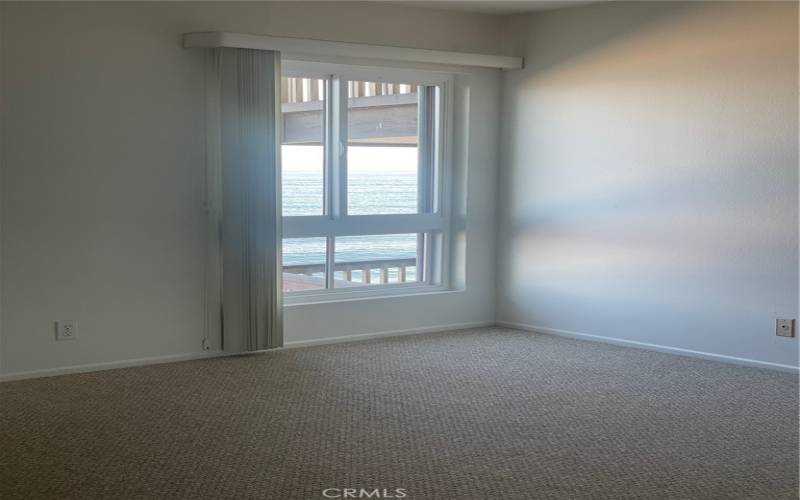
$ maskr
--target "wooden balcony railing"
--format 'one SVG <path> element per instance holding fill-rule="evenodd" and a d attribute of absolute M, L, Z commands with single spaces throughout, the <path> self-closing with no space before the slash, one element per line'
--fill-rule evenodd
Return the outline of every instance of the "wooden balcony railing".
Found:
<path fill-rule="evenodd" d="M 372 270 L 379 270 L 378 283 L 382 284 L 389 283 L 389 274 L 392 269 L 397 271 L 397 282 L 403 283 L 408 281 L 408 269 L 416 267 L 417 258 L 407 258 L 405 259 L 386 259 L 339 263 L 335 264 L 335 273 L 343 273 L 344 279 L 336 279 L 340 281 L 359 284 L 367 284 L 372 283 Z M 283 267 L 283 273 L 308 276 L 325 272 L 325 264 L 307 264 L 303 265 L 288 265 Z M 360 272 L 361 281 L 353 281 L 353 272 Z"/>

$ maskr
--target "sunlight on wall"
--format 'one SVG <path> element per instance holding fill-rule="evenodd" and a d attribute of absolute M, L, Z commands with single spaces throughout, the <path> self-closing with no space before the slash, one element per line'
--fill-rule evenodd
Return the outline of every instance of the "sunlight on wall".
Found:
<path fill-rule="evenodd" d="M 606 4 L 534 15 L 521 36 L 529 37 L 525 71 L 506 74 L 504 174 L 499 198 L 501 210 L 498 311 L 501 320 L 797 365 L 797 346 L 774 336 L 774 318 L 797 316 L 798 187 L 797 164 L 797 6 L 792 4 L 712 3 L 695 4 Z"/>

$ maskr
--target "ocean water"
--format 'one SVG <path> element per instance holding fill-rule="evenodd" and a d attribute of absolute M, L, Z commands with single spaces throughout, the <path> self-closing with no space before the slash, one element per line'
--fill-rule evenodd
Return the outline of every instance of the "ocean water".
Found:
<path fill-rule="evenodd" d="M 417 191 L 416 148 L 397 148 L 355 147 L 348 150 L 348 213 L 352 215 L 416 213 L 417 209 Z M 323 215 L 323 190 L 322 147 L 313 146 L 284 146 L 283 183 L 283 216 L 310 215 Z M 417 234 L 403 234 L 337 237 L 335 244 L 336 263 L 384 259 L 416 258 Z M 295 238 L 283 240 L 283 265 L 320 264 L 325 262 L 326 247 L 325 238 Z"/>

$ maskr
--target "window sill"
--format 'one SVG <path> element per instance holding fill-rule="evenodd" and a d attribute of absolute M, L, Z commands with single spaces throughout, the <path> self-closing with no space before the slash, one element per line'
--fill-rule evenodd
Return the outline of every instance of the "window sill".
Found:
<path fill-rule="evenodd" d="M 316 292 L 308 292 L 301 295 L 295 294 L 284 294 L 284 306 L 288 307 L 318 304 L 327 304 L 345 302 L 381 299 L 394 299 L 406 297 L 438 295 L 460 293 L 462 290 L 454 290 L 443 286 L 425 285 L 395 287 L 384 289 L 358 290 L 341 290 L 337 291 L 323 290 Z"/>

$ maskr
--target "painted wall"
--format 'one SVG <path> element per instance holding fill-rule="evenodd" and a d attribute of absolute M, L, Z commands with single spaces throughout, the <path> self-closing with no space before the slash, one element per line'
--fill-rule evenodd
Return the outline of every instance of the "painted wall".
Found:
<path fill-rule="evenodd" d="M 456 265 L 467 272 L 458 279 L 464 291 L 432 296 L 289 307 L 286 311 L 286 342 L 494 321 L 496 275 L 498 320 L 787 364 L 797 364 L 797 341 L 774 337 L 775 316 L 797 317 L 797 107 L 797 6 L 789 3 L 614 3 L 509 18 L 381 4 L 294 4 L 241 3 L 0 3 L 0 375 L 153 357 L 198 355 L 202 336 L 204 215 L 202 209 L 204 148 L 202 54 L 180 48 L 180 32 L 222 30 L 489 53 L 526 54 L 526 70 L 503 73 L 502 170 L 496 199 L 499 75 L 488 71 L 460 77 L 457 98 L 471 114 L 457 117 L 456 132 L 470 141 L 456 151 Z M 80 338 L 74 342 L 54 342 L 53 320 L 77 319 Z M 495 256 L 495 235 L 502 242 Z"/>
<path fill-rule="evenodd" d="M 2 253 L 0 373 L 5 374 L 144 358 L 196 354 L 201 350 L 203 309 L 204 191 L 204 100 L 202 52 L 180 48 L 181 32 L 221 30 L 489 53 L 499 52 L 500 18 L 391 5 L 223 3 L 2 3 L 2 78 L 2 138 L 5 144 L 0 182 Z M 468 93 L 480 116 L 460 125 L 474 140 L 462 158 L 469 161 L 469 177 L 463 172 L 462 217 L 468 218 L 464 259 L 471 265 L 466 291 L 423 298 L 379 299 L 336 305 L 295 306 L 286 310 L 286 342 L 390 330 L 421 329 L 457 323 L 494 321 L 493 228 L 500 74 L 485 71 L 462 81 L 462 98 Z M 79 333 L 76 341 L 55 342 L 52 322 L 61 319 L 77 320 Z"/>
<path fill-rule="evenodd" d="M 798 7 L 796 3 L 654 3 L 600 4 L 532 15 L 511 22 L 508 29 L 517 33 L 509 48 L 525 50 L 527 69 L 504 74 L 502 166 L 499 197 L 498 320 L 543 328 L 610 337 L 788 365 L 798 365 L 798 340 L 775 337 L 775 317 L 798 317 Z"/>
<path fill-rule="evenodd" d="M 4 9 L 0 4 L 0 376 L 2 376 L 5 356 L 5 341 L 2 332 L 3 315 L 2 306 L 2 292 L 3 273 L 2 250 L 2 230 L 3 224 L 2 209 L 3 205 L 2 200 L 3 182 L 4 142 L 2 121 L 2 117 L 5 113 L 3 101 L 3 90 L 4 74 L 3 53 L 4 31 Z"/>

